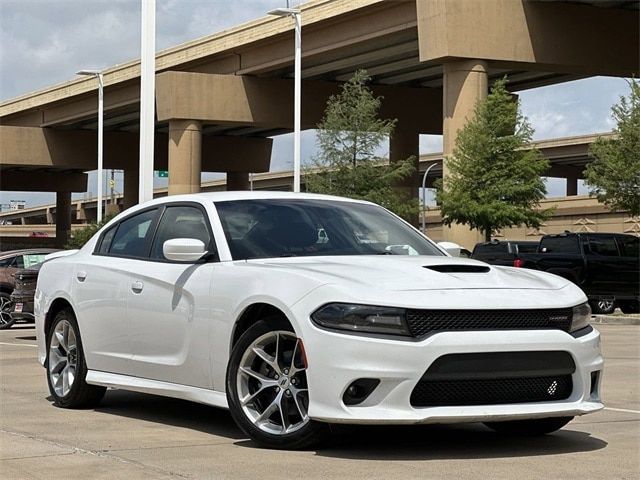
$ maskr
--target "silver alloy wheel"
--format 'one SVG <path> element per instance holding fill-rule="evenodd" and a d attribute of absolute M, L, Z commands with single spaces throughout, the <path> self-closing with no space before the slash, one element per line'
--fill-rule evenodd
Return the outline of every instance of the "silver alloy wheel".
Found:
<path fill-rule="evenodd" d="M 309 422 L 308 411 L 308 392 L 306 378 L 306 368 L 299 339 L 290 331 L 273 331 L 259 337 L 247 348 L 241 359 L 237 374 L 237 389 L 239 402 L 244 413 L 251 422 L 261 430 L 270 434 L 281 435 L 293 433 Z"/>
<path fill-rule="evenodd" d="M 10 315 L 12 304 L 11 300 L 3 296 L 0 296 L 0 325 L 4 326 L 9 324 L 12 320 Z"/>
<path fill-rule="evenodd" d="M 77 344 L 75 330 L 68 320 L 61 320 L 56 326 L 50 340 L 48 368 L 51 383 L 56 394 L 60 397 L 66 396 L 69 392 L 74 382 L 76 373 L 77 363 Z"/>
<path fill-rule="evenodd" d="M 614 302 L 615 301 L 609 300 L 598 300 L 597 305 L 600 311 L 605 312 L 612 310 Z"/>

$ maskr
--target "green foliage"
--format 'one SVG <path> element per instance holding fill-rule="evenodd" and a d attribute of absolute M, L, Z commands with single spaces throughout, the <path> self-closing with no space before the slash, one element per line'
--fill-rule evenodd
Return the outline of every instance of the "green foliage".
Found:
<path fill-rule="evenodd" d="M 612 115 L 617 124 L 616 133 L 616 138 L 612 139 L 599 138 L 591 147 L 590 152 L 596 159 L 586 168 L 586 178 L 591 194 L 597 196 L 598 200 L 614 210 L 627 210 L 631 216 L 640 216 L 640 83 L 634 79 L 629 82 L 630 92 L 628 99 L 621 95 L 619 103 L 612 107 Z"/>
<path fill-rule="evenodd" d="M 71 233 L 70 240 L 65 244 L 65 249 L 81 249 L 93 236 L 99 230 L 116 215 L 109 215 L 104 217 L 102 221 L 98 223 L 91 223 L 80 229 L 74 230 Z"/>
<path fill-rule="evenodd" d="M 397 120 L 383 120 L 377 117 L 383 97 L 376 97 L 367 85 L 370 79 L 364 70 L 360 70 L 347 82 L 343 85 L 340 93 L 329 98 L 324 117 L 318 126 L 317 139 L 319 153 L 313 160 L 313 167 L 305 172 L 306 191 L 366 200 L 378 203 L 402 217 L 409 219 L 416 216 L 419 207 L 417 198 L 407 190 L 396 187 L 415 172 L 415 158 L 411 157 L 405 160 L 389 164 L 388 160 L 375 153 L 393 132 Z"/>
<path fill-rule="evenodd" d="M 444 185 L 439 181 L 437 196 L 445 224 L 461 223 L 483 232 L 486 240 L 490 240 L 492 234 L 503 228 L 522 225 L 538 228 L 551 214 L 553 210 L 541 210 L 537 209 L 546 192 L 545 184 L 541 177 L 549 167 L 549 163 L 537 149 L 529 148 L 532 139 L 533 129 L 519 110 L 519 103 L 514 101 L 505 86 L 506 79 L 495 82 L 487 99 L 476 104 L 474 116 L 458 133 L 453 154 L 447 161 L 448 175 Z"/>

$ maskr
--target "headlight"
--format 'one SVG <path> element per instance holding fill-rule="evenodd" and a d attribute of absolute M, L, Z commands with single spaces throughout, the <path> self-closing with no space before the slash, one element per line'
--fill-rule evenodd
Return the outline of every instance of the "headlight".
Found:
<path fill-rule="evenodd" d="M 573 332 L 589 326 L 589 322 L 591 317 L 591 309 L 588 303 L 583 303 L 583 304 L 573 307 L 572 312 L 572 320 L 571 325 L 570 332 Z"/>
<path fill-rule="evenodd" d="M 320 308 L 311 315 L 312 320 L 319 326 L 332 329 L 344 330 L 353 332 L 386 334 L 411 336 L 406 321 L 406 310 L 401 308 L 385 307 L 339 303 L 331 303 Z"/>

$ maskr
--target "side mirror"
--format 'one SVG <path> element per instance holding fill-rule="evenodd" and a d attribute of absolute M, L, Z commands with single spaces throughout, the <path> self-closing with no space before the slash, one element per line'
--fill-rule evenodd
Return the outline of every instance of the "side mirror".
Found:
<path fill-rule="evenodd" d="M 460 253 L 462 248 L 461 246 L 457 244 L 452 242 L 448 242 L 444 241 L 445 242 L 439 242 L 438 245 L 441 249 L 445 250 L 450 255 L 454 257 L 460 257 Z"/>
<path fill-rule="evenodd" d="M 163 255 L 169 260 L 176 261 L 193 262 L 202 258 L 207 252 L 204 244 L 201 240 L 190 238 L 174 238 L 164 242 L 163 247 Z"/>

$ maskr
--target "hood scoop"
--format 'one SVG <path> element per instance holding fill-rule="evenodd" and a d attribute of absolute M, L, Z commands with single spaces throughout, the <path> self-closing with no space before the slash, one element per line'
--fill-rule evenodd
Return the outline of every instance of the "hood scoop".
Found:
<path fill-rule="evenodd" d="M 439 265 L 435 265 L 427 266 L 422 267 L 428 269 L 442 273 L 486 273 L 490 271 L 490 267 L 486 266 L 478 265 L 452 264 L 443 264 Z"/>

